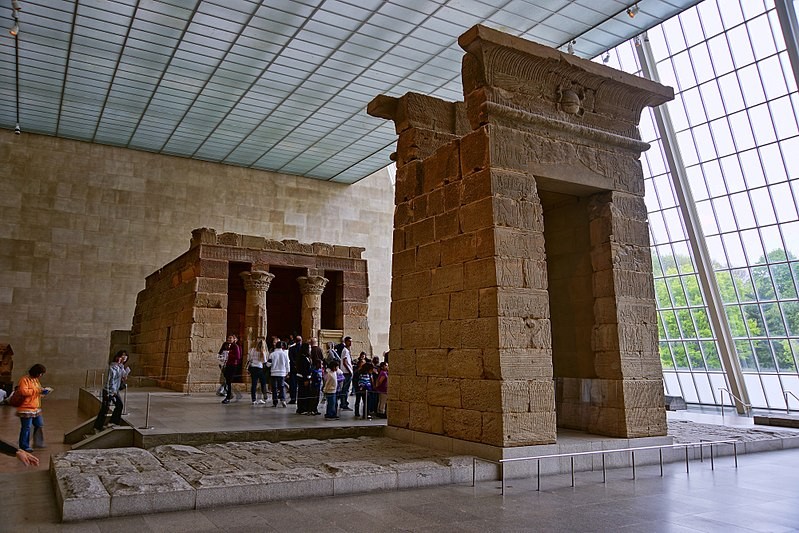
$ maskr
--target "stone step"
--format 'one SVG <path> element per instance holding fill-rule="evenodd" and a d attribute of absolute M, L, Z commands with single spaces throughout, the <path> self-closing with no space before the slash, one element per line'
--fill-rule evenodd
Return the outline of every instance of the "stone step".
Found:
<path fill-rule="evenodd" d="M 93 428 L 90 428 L 88 433 L 84 434 L 82 439 L 72 445 L 71 450 L 99 449 L 122 448 L 134 446 L 135 434 L 135 429 L 129 426 L 120 426 L 112 428 L 107 428 L 100 432 L 95 434 L 93 432 Z"/>

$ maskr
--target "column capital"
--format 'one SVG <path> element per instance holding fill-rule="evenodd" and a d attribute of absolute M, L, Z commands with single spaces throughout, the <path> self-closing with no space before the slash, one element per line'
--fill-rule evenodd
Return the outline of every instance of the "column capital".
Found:
<path fill-rule="evenodd" d="M 268 291 L 271 283 L 275 276 L 274 274 L 264 271 L 254 270 L 256 271 L 244 272 L 240 274 L 244 282 L 244 286 L 246 291 L 255 290 L 259 290 Z"/>
<path fill-rule="evenodd" d="M 297 282 L 299 283 L 301 294 L 310 294 L 321 295 L 329 280 L 321 276 L 302 276 L 297 278 Z"/>

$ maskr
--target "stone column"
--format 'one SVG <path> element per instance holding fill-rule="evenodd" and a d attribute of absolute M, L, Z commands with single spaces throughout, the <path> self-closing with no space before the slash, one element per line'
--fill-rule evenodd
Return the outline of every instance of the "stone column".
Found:
<path fill-rule="evenodd" d="M 254 346 L 258 337 L 265 337 L 267 332 L 266 294 L 275 275 L 265 271 L 254 270 L 249 272 L 244 272 L 240 274 L 243 280 L 246 293 L 246 310 L 245 319 L 246 343 L 243 349 L 245 354 Z"/>
<path fill-rule="evenodd" d="M 306 339 L 313 337 L 317 337 L 321 326 L 321 297 L 325 287 L 329 280 L 321 276 L 302 276 L 297 278 L 302 296 L 301 317 L 301 335 Z"/>

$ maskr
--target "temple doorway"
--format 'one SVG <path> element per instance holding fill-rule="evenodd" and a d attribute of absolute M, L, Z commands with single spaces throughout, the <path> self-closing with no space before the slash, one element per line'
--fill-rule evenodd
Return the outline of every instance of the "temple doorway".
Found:
<path fill-rule="evenodd" d="M 306 269 L 272 266 L 269 271 L 275 276 L 266 295 L 267 302 L 267 335 L 276 335 L 285 340 L 290 335 L 298 335 L 301 330 L 301 298 L 297 278 L 306 275 Z"/>

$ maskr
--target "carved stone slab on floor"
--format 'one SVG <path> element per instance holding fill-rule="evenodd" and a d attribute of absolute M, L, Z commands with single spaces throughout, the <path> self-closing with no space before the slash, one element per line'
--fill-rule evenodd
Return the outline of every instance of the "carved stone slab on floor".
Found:
<path fill-rule="evenodd" d="M 383 438 L 363 437 L 357 439 L 303 440 L 280 443 L 262 442 L 238 442 L 193 446 L 179 445 L 163 445 L 148 451 L 136 448 L 68 451 L 51 459 L 51 472 L 64 522 L 135 514 L 197 509 L 314 496 L 329 496 L 378 490 L 393 490 L 469 481 L 472 474 L 472 458 L 452 456 L 414 445 Z"/>

